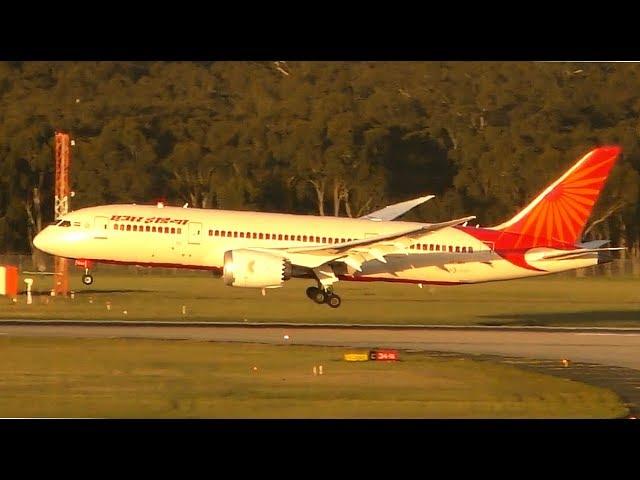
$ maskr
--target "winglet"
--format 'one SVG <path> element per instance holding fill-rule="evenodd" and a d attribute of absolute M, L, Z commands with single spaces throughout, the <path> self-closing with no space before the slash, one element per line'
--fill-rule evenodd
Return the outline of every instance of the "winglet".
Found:
<path fill-rule="evenodd" d="M 387 206 L 381 209 L 360 217 L 362 219 L 368 219 L 374 221 L 386 221 L 393 220 L 419 205 L 435 197 L 434 195 L 429 195 L 427 196 L 421 197 L 411 200 L 402 202 Z"/>

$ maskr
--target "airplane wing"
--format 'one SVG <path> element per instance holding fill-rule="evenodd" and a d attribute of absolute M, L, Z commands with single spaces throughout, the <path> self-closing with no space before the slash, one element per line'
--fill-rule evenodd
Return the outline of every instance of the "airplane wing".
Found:
<path fill-rule="evenodd" d="M 269 249 L 252 248 L 252 250 L 267 252 L 288 258 L 293 265 L 314 269 L 325 266 L 329 263 L 335 261 L 343 262 L 360 272 L 362 263 L 369 260 L 376 259 L 383 263 L 387 263 L 385 256 L 391 254 L 409 254 L 408 247 L 414 243 L 414 238 L 445 228 L 462 224 L 477 217 L 470 216 L 437 224 L 428 224 L 388 234 L 379 235 L 337 244 L 327 244 L 318 246 Z"/>
<path fill-rule="evenodd" d="M 433 195 L 429 195 L 427 196 L 421 197 L 411 200 L 387 206 L 381 209 L 358 218 L 367 219 L 374 221 L 386 221 L 393 220 L 398 217 L 417 206 L 435 197 Z"/>
<path fill-rule="evenodd" d="M 440 223 L 423 225 L 419 227 L 400 231 L 389 234 L 384 234 L 332 245 L 323 245 L 312 247 L 298 247 L 288 248 L 286 252 L 295 253 L 321 254 L 329 254 L 334 255 L 346 252 L 355 248 L 371 247 L 375 244 L 386 243 L 396 240 L 409 239 L 413 237 L 419 236 L 448 227 L 459 225 L 476 218 L 475 216 L 471 216 Z M 410 240 L 407 245 L 412 243 Z"/>
<path fill-rule="evenodd" d="M 436 224 L 426 224 L 392 233 L 373 236 L 336 244 L 328 244 L 312 247 L 274 248 L 251 248 L 251 250 L 264 252 L 277 255 L 288 259 L 293 265 L 311 269 L 320 283 L 327 288 L 339 280 L 334 271 L 331 263 L 336 262 L 344 263 L 356 271 L 362 271 L 362 264 L 374 259 L 386 264 L 387 262 L 385 256 L 393 254 L 409 255 L 409 248 L 414 242 L 414 237 L 421 237 L 432 232 L 445 228 L 462 224 L 476 218 L 475 215 Z"/>

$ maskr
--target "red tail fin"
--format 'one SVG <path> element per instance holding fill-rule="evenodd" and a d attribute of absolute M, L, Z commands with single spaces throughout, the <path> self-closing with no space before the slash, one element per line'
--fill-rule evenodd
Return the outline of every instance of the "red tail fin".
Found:
<path fill-rule="evenodd" d="M 615 146 L 594 149 L 582 158 L 557 180 L 548 187 L 525 208 L 510 220 L 494 228 L 496 229 L 521 235 L 521 240 L 516 242 L 522 246 L 540 246 L 553 242 L 572 244 L 579 242 L 587 220 L 621 149 Z"/>

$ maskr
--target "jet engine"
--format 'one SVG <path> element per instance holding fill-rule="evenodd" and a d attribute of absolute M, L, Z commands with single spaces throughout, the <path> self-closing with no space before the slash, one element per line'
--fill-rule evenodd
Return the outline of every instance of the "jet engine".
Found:
<path fill-rule="evenodd" d="M 290 262 L 286 259 L 267 253 L 253 251 L 249 250 L 240 249 L 225 252 L 224 256 L 223 279 L 225 284 L 229 286 L 255 288 L 272 288 L 281 287 L 285 281 L 290 279 L 292 275 L 292 267 Z"/>

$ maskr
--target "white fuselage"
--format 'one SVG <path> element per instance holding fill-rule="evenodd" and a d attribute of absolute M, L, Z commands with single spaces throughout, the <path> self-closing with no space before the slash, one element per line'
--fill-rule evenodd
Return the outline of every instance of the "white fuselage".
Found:
<path fill-rule="evenodd" d="M 68 258 L 128 264 L 219 270 L 223 267 L 225 251 L 241 249 L 264 249 L 326 245 L 400 231 L 423 224 L 397 221 L 380 221 L 335 217 L 134 205 L 108 205 L 78 210 L 64 216 L 65 226 L 52 225 L 43 230 L 34 241 L 36 247 L 51 254 Z M 375 280 L 417 283 L 458 284 L 511 279 L 552 273 L 595 265 L 598 257 L 556 261 L 536 261 L 535 256 L 550 249 L 534 249 L 526 255 L 529 264 L 541 270 L 534 270 L 515 265 L 494 251 L 490 242 L 481 241 L 464 228 L 450 227 L 413 239 L 418 245 L 404 252 L 387 256 L 387 264 L 373 259 L 362 264 L 362 272 L 357 272 L 343 264 L 337 274 L 343 280 Z"/>

